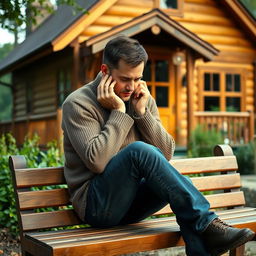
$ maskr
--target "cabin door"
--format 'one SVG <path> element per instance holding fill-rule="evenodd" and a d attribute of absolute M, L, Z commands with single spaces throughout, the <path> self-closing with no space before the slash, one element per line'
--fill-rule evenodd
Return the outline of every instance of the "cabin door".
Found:
<path fill-rule="evenodd" d="M 146 65 L 144 72 L 143 78 L 146 82 L 152 95 L 155 99 L 157 104 L 160 116 L 161 121 L 163 125 L 170 134 L 175 138 L 175 132 L 176 128 L 175 119 L 175 80 L 174 69 L 170 52 L 167 51 L 167 54 L 159 53 L 155 53 L 149 52 L 149 59 Z"/>

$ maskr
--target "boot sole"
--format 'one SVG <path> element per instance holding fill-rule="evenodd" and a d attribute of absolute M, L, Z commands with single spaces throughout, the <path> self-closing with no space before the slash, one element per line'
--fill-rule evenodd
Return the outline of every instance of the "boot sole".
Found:
<path fill-rule="evenodd" d="M 220 256 L 225 253 L 240 246 L 253 239 L 255 235 L 255 233 L 250 230 L 248 230 L 248 232 L 238 240 L 236 241 L 232 244 L 231 244 L 225 248 L 221 248 L 218 250 L 211 253 L 212 256 Z"/>

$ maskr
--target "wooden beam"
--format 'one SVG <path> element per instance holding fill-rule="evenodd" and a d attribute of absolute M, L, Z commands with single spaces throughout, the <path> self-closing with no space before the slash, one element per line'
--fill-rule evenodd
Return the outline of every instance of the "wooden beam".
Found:
<path fill-rule="evenodd" d="M 90 25 L 99 17 L 113 5 L 117 0 L 103 0 L 101 1 L 100 1 L 91 8 L 88 14 L 82 15 L 83 16 L 71 25 L 71 26 L 52 42 L 53 47 L 53 51 L 58 51 L 64 48 L 65 47 L 76 38 Z"/>
<path fill-rule="evenodd" d="M 175 65 L 175 84 L 176 98 L 175 102 L 176 106 L 176 143 L 177 145 L 181 144 L 181 137 L 182 139 L 181 132 L 181 123 L 182 117 L 181 119 L 182 113 L 182 104 L 179 103 L 181 103 L 182 85 L 182 80 L 181 65 Z"/>
<path fill-rule="evenodd" d="M 242 25 L 243 28 L 250 34 L 252 39 L 255 40 L 256 38 L 256 28 L 255 30 L 256 23 L 255 21 L 240 3 L 236 0 L 223 0 L 222 3 L 230 9 L 232 14 L 238 19 L 238 24 Z"/>
<path fill-rule="evenodd" d="M 77 89 L 81 86 L 79 77 L 80 77 L 80 58 L 80 45 L 78 39 L 78 38 L 71 43 L 71 47 L 73 47 L 73 59 L 72 64 L 73 62 L 72 69 L 72 90 L 76 90 Z"/>
<path fill-rule="evenodd" d="M 195 60 L 193 54 L 191 50 L 187 49 L 186 54 L 186 61 L 187 81 L 187 146 L 188 146 L 190 135 L 191 137 L 191 133 L 194 127 L 194 99 L 193 101 L 194 93 L 194 72 Z"/>

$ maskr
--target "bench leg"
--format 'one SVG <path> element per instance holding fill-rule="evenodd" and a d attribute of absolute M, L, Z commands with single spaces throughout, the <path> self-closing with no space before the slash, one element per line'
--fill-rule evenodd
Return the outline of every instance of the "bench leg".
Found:
<path fill-rule="evenodd" d="M 229 255 L 232 256 L 244 256 L 245 254 L 245 244 L 241 245 L 241 246 L 236 248 L 232 250 L 231 249 Z"/>

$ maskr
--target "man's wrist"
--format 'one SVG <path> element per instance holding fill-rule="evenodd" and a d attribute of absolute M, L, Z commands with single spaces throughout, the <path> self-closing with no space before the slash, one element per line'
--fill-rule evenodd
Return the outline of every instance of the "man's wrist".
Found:
<path fill-rule="evenodd" d="M 139 110 L 134 110 L 134 115 L 135 117 L 139 117 L 144 116 L 146 112 L 146 107 L 145 109 Z"/>
<path fill-rule="evenodd" d="M 146 109 L 145 108 L 140 110 L 135 110 L 136 115 L 141 116 L 142 116 L 146 113 Z"/>

